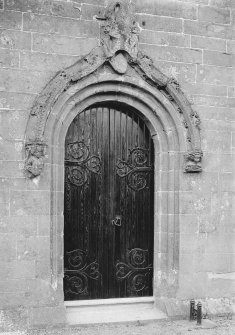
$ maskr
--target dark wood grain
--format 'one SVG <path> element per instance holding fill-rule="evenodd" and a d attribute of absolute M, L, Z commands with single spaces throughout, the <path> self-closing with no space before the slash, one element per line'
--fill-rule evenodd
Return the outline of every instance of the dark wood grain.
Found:
<path fill-rule="evenodd" d="M 65 176 L 64 227 L 64 261 L 65 275 L 64 284 L 65 300 L 94 299 L 145 296 L 152 295 L 153 259 L 153 204 L 154 200 L 153 173 L 153 143 L 148 129 L 140 115 L 130 108 L 115 104 L 99 104 L 79 113 L 70 126 L 67 133 L 65 143 Z M 147 183 L 142 189 L 134 189 L 127 176 L 123 176 L 118 173 L 117 165 L 120 160 L 128 164 L 129 173 L 135 173 L 138 178 L 142 172 Z M 142 167 L 135 164 L 136 155 L 131 154 L 136 147 L 148 158 Z M 76 157 L 71 156 L 71 147 L 77 153 Z M 126 271 L 126 276 L 121 274 Z M 80 176 L 86 176 L 83 180 Z"/>

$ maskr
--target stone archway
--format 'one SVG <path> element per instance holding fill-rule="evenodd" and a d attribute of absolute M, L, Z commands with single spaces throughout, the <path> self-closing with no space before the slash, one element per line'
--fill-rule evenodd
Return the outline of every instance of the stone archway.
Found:
<path fill-rule="evenodd" d="M 155 172 L 155 192 L 154 245 L 154 297 L 169 296 L 173 298 L 178 285 L 179 261 L 179 176 L 180 170 L 187 172 L 200 172 L 202 154 L 200 140 L 200 120 L 181 90 L 179 85 L 173 78 L 168 78 L 157 69 L 149 57 L 138 51 L 138 39 L 139 29 L 133 18 L 130 7 L 119 1 L 115 2 L 107 8 L 101 29 L 101 46 L 96 48 L 72 66 L 58 73 L 48 84 L 35 101 L 31 111 L 26 131 L 25 142 L 26 157 L 25 170 L 28 177 L 40 179 L 45 168 L 49 175 L 51 200 L 50 204 L 51 222 L 51 286 L 56 290 L 63 277 L 63 260 L 57 257 L 58 229 L 59 222 L 63 221 L 63 182 L 64 142 L 67 130 L 71 122 L 79 112 L 98 102 L 120 102 L 134 108 L 143 114 L 150 130 L 154 143 L 155 156 L 157 161 Z M 116 35 L 113 39 L 114 30 Z"/>

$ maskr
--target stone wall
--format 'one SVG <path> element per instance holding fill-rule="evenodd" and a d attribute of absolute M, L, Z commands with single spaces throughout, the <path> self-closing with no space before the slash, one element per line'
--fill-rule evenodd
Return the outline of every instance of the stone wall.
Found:
<path fill-rule="evenodd" d="M 179 285 L 175 299 L 186 301 L 194 297 L 206 300 L 214 313 L 218 312 L 216 301 L 223 301 L 228 307 L 235 292 L 235 214 L 234 210 L 235 196 L 235 43 L 235 2 L 231 0 L 135 0 L 137 19 L 142 30 L 140 37 L 140 48 L 153 58 L 155 65 L 168 76 L 176 78 L 202 120 L 201 131 L 203 158 L 203 172 L 199 174 L 185 174 L 181 171 L 180 180 L 180 205 L 179 209 L 180 241 Z M 46 1 L 42 0 L 0 0 L 0 168 L 0 309 L 5 311 L 16 309 L 28 320 L 33 323 L 64 323 L 63 293 L 61 280 L 56 288 L 51 285 L 50 250 L 50 195 L 48 187 L 49 179 L 46 168 L 39 182 L 26 179 L 24 173 L 24 136 L 31 107 L 35 98 L 56 72 L 71 65 L 98 44 L 99 25 L 94 16 L 103 14 L 105 4 L 103 0 Z M 57 254 L 59 272 L 63 273 L 61 260 L 63 256 L 63 222 L 61 222 L 58 235 Z"/>

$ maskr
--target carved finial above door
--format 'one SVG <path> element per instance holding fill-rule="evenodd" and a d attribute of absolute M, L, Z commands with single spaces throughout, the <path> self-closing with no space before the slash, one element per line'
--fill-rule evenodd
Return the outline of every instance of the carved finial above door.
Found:
<path fill-rule="evenodd" d="M 43 168 L 46 149 L 48 140 L 45 135 L 46 129 L 52 114 L 54 104 L 65 92 L 82 80 L 82 90 L 91 92 L 90 96 L 98 98 L 98 94 L 100 90 L 109 94 L 117 93 L 113 101 L 121 101 L 120 97 L 126 89 L 132 88 L 128 94 L 132 105 L 137 101 L 136 96 L 139 84 L 145 85 L 148 89 L 142 89 L 142 93 L 137 93 L 142 100 L 155 89 L 157 94 L 153 94 L 152 99 L 157 102 L 152 107 L 154 114 L 158 107 L 157 96 L 162 95 L 160 104 L 165 106 L 165 110 L 171 117 L 171 108 L 178 117 L 178 122 L 183 126 L 176 130 L 177 134 L 183 133 L 186 150 L 184 172 L 198 172 L 202 170 L 201 163 L 202 157 L 200 133 L 200 117 L 192 108 L 191 104 L 181 89 L 179 84 L 174 78 L 169 78 L 160 71 L 149 56 L 138 50 L 139 34 L 141 29 L 136 21 L 133 6 L 129 0 L 117 0 L 112 2 L 106 7 L 104 17 L 96 17 L 100 22 L 100 44 L 71 66 L 56 74 L 36 98 L 32 107 L 25 135 L 25 148 L 26 156 L 25 169 L 30 179 L 39 176 Z M 91 91 L 89 91 L 91 83 L 93 79 L 97 82 Z M 131 76 L 134 74 L 138 79 L 133 83 Z M 108 63 L 116 73 L 113 74 L 111 69 L 106 67 Z M 130 75 L 123 76 L 128 70 L 132 71 Z M 105 87 L 101 88 L 99 83 L 103 83 Z M 90 78 L 93 73 L 96 79 Z M 113 92 L 112 84 L 116 85 Z"/>
<path fill-rule="evenodd" d="M 135 60 L 137 59 L 138 51 L 138 46 L 140 29 L 138 24 L 135 20 L 133 9 L 133 5 L 126 1 L 114 1 L 108 5 L 104 14 L 104 17 L 97 17 L 97 20 L 101 21 L 101 25 L 100 42 L 104 50 L 106 57 L 111 58 L 110 62 L 113 67 L 117 72 L 121 73 L 125 73 L 127 69 L 128 64 L 125 55 L 125 51 Z"/>

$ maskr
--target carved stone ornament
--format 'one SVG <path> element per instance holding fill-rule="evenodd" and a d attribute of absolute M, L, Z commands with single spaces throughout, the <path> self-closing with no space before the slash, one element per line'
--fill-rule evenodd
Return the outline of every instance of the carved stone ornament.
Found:
<path fill-rule="evenodd" d="M 185 154 L 185 172 L 201 172 L 202 170 L 201 162 L 203 154 L 201 150 L 195 150 L 195 151 Z"/>
<path fill-rule="evenodd" d="M 59 72 L 47 85 L 37 97 L 32 107 L 26 131 L 26 159 L 25 168 L 30 178 L 40 175 L 43 168 L 43 164 L 46 144 L 44 142 L 46 127 L 49 121 L 51 112 L 55 103 L 59 97 L 80 81 L 83 81 L 83 91 L 91 84 L 86 84 L 94 73 L 96 80 L 97 87 L 92 90 L 98 89 L 100 83 L 102 70 L 107 65 L 113 69 L 117 75 L 117 79 L 113 79 L 114 75 L 105 81 L 116 85 L 118 80 L 123 86 L 129 77 L 128 68 L 132 71 L 152 89 L 158 90 L 163 96 L 164 101 L 173 106 L 175 111 L 181 120 L 182 130 L 189 153 L 186 156 L 186 161 L 185 172 L 201 172 L 201 155 L 199 160 L 197 152 L 200 152 L 201 143 L 200 138 L 200 119 L 198 115 L 192 108 L 191 104 L 182 91 L 177 81 L 173 78 L 169 78 L 165 75 L 154 65 L 153 60 L 142 52 L 138 50 L 138 45 L 140 29 L 133 13 L 133 5 L 127 0 L 116 0 L 107 6 L 103 17 L 96 17 L 100 24 L 100 44 L 96 47 L 87 55 L 78 60 L 75 64 Z M 120 76 L 126 74 L 122 81 Z M 121 89 L 117 87 L 117 93 Z M 130 89 L 134 90 L 133 85 Z"/>
<path fill-rule="evenodd" d="M 121 51 L 126 51 L 133 59 L 137 59 L 138 51 L 138 46 L 140 29 L 137 22 L 135 20 L 133 12 L 133 5 L 124 1 L 113 1 L 106 9 L 105 13 L 104 18 L 96 18 L 102 21 L 101 28 L 101 45 L 103 46 L 106 56 L 110 57 L 114 56 L 116 52 Z M 123 62 L 125 58 L 123 58 L 122 61 Z"/>
<path fill-rule="evenodd" d="M 46 144 L 45 143 L 36 141 L 37 142 L 26 143 L 25 150 L 26 148 L 26 153 L 25 170 L 30 179 L 39 176 L 41 173 L 43 169 L 44 165 L 44 161 L 46 148 Z"/>

